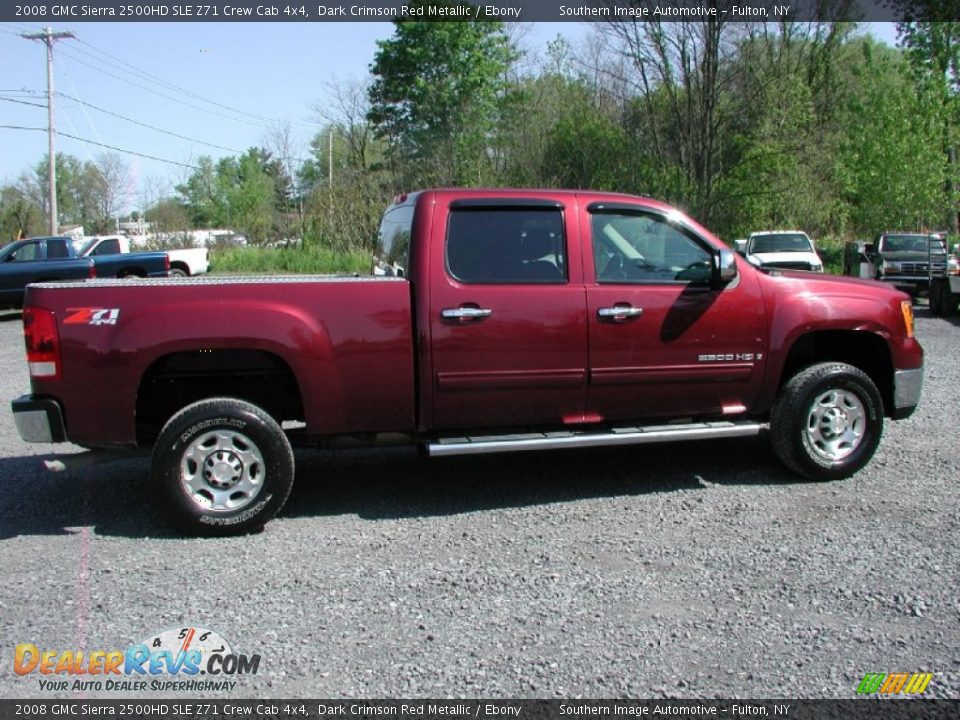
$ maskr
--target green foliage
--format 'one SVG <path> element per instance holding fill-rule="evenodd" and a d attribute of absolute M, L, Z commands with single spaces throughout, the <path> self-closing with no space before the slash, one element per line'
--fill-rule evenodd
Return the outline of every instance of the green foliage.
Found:
<path fill-rule="evenodd" d="M 208 157 L 200 157 L 197 168 L 185 182 L 176 188 L 185 207 L 189 208 L 194 227 L 217 227 L 230 228 L 245 235 L 251 242 L 258 243 L 283 239 L 288 235 L 289 229 L 284 221 L 292 198 L 292 180 L 286 176 L 281 163 L 273 159 L 267 151 L 252 147 L 238 158 L 226 157 L 215 163 Z"/>
<path fill-rule="evenodd" d="M 846 246 L 846 242 L 843 238 L 836 236 L 824 236 L 826 237 L 815 238 L 816 249 L 824 264 L 824 272 L 831 274 L 839 275 L 843 274 L 843 260 Z"/>
<path fill-rule="evenodd" d="M 372 260 L 369 253 L 359 252 L 340 252 L 318 247 L 299 248 L 245 247 L 230 247 L 211 250 L 211 267 L 214 274 L 370 274 Z"/>
<path fill-rule="evenodd" d="M 503 113 L 508 89 L 505 73 L 515 56 L 501 22 L 435 22 L 403 19 L 394 21 L 394 37 L 378 43 L 379 48 L 371 68 L 374 80 L 369 90 L 370 107 L 367 117 L 379 137 L 387 141 L 392 166 L 403 184 L 479 184 L 492 181 L 490 151 Z M 459 7 L 466 4 L 439 0 L 414 0 L 410 6 L 423 9 Z"/>
<path fill-rule="evenodd" d="M 47 219 L 43 214 L 41 209 L 23 188 L 10 185 L 0 188 L 0 246 L 8 241 L 41 234 L 48 229 L 46 225 Z"/>
<path fill-rule="evenodd" d="M 944 182 L 947 204 L 943 215 L 945 222 L 954 233 L 960 231 L 960 23 L 956 22 L 958 7 L 957 0 L 932 2 L 928 0 L 901 0 L 909 22 L 898 23 L 898 30 L 913 75 L 918 96 L 925 99 L 929 107 L 937 109 L 930 119 L 939 135 Z"/>
<path fill-rule="evenodd" d="M 839 147 L 838 159 L 844 199 L 848 205 L 851 225 L 865 235 L 872 236 L 889 229 L 919 229 L 936 227 L 940 224 L 946 206 L 944 165 L 940 131 L 929 109 L 929 98 L 917 94 L 904 79 L 905 66 L 899 56 L 878 50 L 870 43 L 862 43 L 858 57 L 852 54 L 850 68 L 860 85 L 848 95 L 846 133 Z"/>

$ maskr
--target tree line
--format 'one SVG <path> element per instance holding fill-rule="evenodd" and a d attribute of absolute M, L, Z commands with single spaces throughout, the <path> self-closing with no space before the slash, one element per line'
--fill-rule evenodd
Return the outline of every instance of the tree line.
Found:
<path fill-rule="evenodd" d="M 898 24 L 899 48 L 891 48 L 859 32 L 855 24 L 825 20 L 817 22 L 599 22 L 577 47 L 558 37 L 536 63 L 523 53 L 519 27 L 495 22 L 395 22 L 393 36 L 380 42 L 366 81 L 329 84 L 318 130 L 304 159 L 295 161 L 289 134 L 281 128 L 261 147 L 216 161 L 204 157 L 172 193 L 149 204 L 144 217 L 167 232 L 188 227 L 231 227 L 258 244 L 299 238 L 304 246 L 354 252 L 371 247 L 382 210 L 397 193 L 433 186 L 498 186 L 587 188 L 650 195 L 679 206 L 729 241 L 760 229 L 799 227 L 815 237 L 869 237 L 888 229 L 957 230 L 957 136 L 960 125 L 960 28 L 957 23 L 908 21 Z M 61 156 L 61 223 L 80 221 L 98 230 L 112 217 L 105 162 L 86 164 Z M 44 160 L 0 194 L 0 229 L 5 237 L 43 232 Z"/>

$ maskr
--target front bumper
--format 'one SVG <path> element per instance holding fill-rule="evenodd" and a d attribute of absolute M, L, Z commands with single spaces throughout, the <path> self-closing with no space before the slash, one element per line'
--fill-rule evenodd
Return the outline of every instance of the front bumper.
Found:
<path fill-rule="evenodd" d="M 907 418 L 912 414 L 918 405 L 922 388 L 923 376 L 923 367 L 914 369 L 894 371 L 894 406 L 892 416 L 895 420 Z"/>
<path fill-rule="evenodd" d="M 57 400 L 26 395 L 12 401 L 11 406 L 18 434 L 24 441 L 32 443 L 59 443 L 67 440 L 62 410 Z"/>
<path fill-rule="evenodd" d="M 899 287 L 913 289 L 926 289 L 929 285 L 929 278 L 926 276 L 914 276 L 882 275 L 877 278 L 879 281 Z"/>

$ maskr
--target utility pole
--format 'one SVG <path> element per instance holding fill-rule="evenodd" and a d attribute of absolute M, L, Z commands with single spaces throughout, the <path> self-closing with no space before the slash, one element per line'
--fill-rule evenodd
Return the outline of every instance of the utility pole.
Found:
<path fill-rule="evenodd" d="M 75 37 L 73 33 L 69 31 L 54 32 L 48 25 L 42 32 L 34 33 L 25 33 L 20 36 L 26 39 L 43 41 L 47 48 L 47 89 L 48 101 L 49 191 L 49 222 L 51 235 L 57 235 L 59 231 L 56 192 L 55 143 L 54 108 L 53 100 L 54 92 L 53 63 L 53 45 L 55 41 Z"/>

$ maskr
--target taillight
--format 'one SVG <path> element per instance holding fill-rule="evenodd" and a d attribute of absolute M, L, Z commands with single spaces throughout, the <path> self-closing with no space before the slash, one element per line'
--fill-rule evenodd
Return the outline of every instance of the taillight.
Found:
<path fill-rule="evenodd" d="M 165 263 L 165 270 L 169 275 L 170 265 L 170 258 L 168 253 L 165 253 L 164 257 Z"/>
<path fill-rule="evenodd" d="M 95 263 L 91 261 L 90 263 L 89 272 L 89 278 L 92 279 L 96 278 L 96 268 Z"/>
<path fill-rule="evenodd" d="M 59 379 L 61 375 L 61 369 L 59 339 L 55 316 L 53 312 L 44 308 L 27 306 L 23 312 L 24 336 L 29 370 L 31 377 L 42 378 Z"/>

